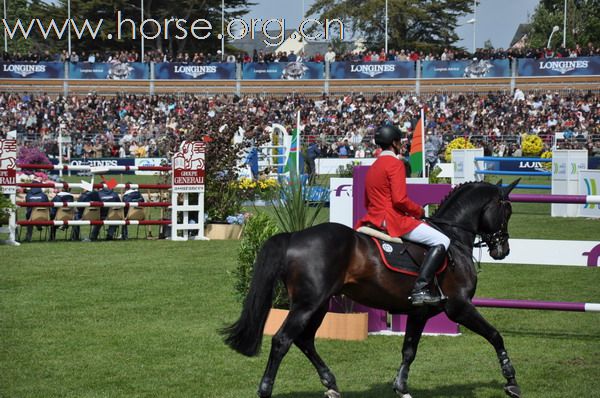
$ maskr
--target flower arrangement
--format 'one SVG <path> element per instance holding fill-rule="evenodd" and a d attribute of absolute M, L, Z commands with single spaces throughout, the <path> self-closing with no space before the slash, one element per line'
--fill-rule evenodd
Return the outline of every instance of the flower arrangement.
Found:
<path fill-rule="evenodd" d="M 539 155 L 542 151 L 543 147 L 543 142 L 541 138 L 537 135 L 533 135 L 523 134 L 521 141 L 521 147 L 523 156 L 535 156 Z"/>
<path fill-rule="evenodd" d="M 445 156 L 446 162 L 451 162 L 452 150 L 459 149 L 471 149 L 476 147 L 468 140 L 463 137 L 458 137 L 460 138 L 456 138 L 449 143 L 446 148 L 445 152 Z"/>
<path fill-rule="evenodd" d="M 541 154 L 541 158 L 546 159 L 552 159 L 553 155 L 552 151 L 546 151 Z M 546 162 L 542 163 L 542 166 L 545 170 L 550 171 L 552 170 L 552 163 L 550 162 Z"/>
<path fill-rule="evenodd" d="M 31 148 L 22 146 L 19 149 L 17 157 L 17 165 L 30 164 L 52 164 L 46 154 L 37 148 Z"/>
<path fill-rule="evenodd" d="M 229 224 L 233 224 L 242 225 L 251 217 L 251 213 L 238 213 L 240 214 L 232 215 L 226 217 L 226 222 Z"/>
<path fill-rule="evenodd" d="M 242 178 L 234 183 L 240 194 L 245 199 L 243 200 L 252 201 L 258 199 L 267 201 L 273 199 L 276 195 L 280 186 L 276 179 L 270 178 L 261 178 L 257 180 L 249 178 Z"/>

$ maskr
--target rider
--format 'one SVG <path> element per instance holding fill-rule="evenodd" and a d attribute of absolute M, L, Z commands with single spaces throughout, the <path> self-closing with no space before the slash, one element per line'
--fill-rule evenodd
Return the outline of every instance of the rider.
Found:
<path fill-rule="evenodd" d="M 437 294 L 432 292 L 429 287 L 433 280 L 435 273 L 443 263 L 451 240 L 444 234 L 420 220 L 424 215 L 423 208 L 411 200 L 406 194 L 406 174 L 404 162 L 397 157 L 401 152 L 401 132 L 396 127 L 389 125 L 383 125 L 375 132 L 375 143 L 381 147 L 382 151 L 367 173 L 365 184 L 367 214 L 358 223 L 357 227 L 365 225 L 371 225 L 386 231 L 390 236 L 397 237 L 429 246 L 430 248 L 424 260 L 409 299 L 413 305 L 420 306 L 424 304 L 435 305 L 440 303 L 441 297 Z"/>

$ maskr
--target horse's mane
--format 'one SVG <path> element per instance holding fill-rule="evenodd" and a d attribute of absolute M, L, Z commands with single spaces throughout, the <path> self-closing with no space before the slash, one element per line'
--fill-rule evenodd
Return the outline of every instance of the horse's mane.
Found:
<path fill-rule="evenodd" d="M 467 189 L 474 187 L 476 188 L 485 186 L 488 187 L 496 187 L 495 185 L 484 181 L 473 181 L 469 182 L 465 182 L 456 186 L 441 200 L 440 204 L 431 217 L 437 216 L 440 211 L 446 207 L 451 200 L 461 192 Z"/>

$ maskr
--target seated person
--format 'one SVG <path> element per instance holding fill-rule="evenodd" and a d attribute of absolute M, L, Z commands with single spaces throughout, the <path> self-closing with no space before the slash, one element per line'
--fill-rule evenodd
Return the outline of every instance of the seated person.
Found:
<path fill-rule="evenodd" d="M 123 202 L 135 202 L 140 203 L 145 201 L 141 193 L 136 189 L 130 189 L 124 193 L 123 198 Z M 122 228 L 122 240 L 128 239 L 128 229 L 126 224 Z M 125 216 L 126 218 L 129 212 L 129 207 L 125 207 Z"/>
<path fill-rule="evenodd" d="M 43 192 L 41 188 L 31 188 L 26 195 L 26 202 L 48 202 L 49 200 L 47 195 Z M 28 225 L 26 229 L 26 236 L 25 241 L 30 242 L 32 237 L 33 227 L 32 225 Z M 33 207 L 27 207 L 26 212 L 26 219 L 29 220 L 32 212 Z M 39 225 L 36 229 L 40 230 L 43 228 Z"/>
<path fill-rule="evenodd" d="M 102 202 L 108 203 L 111 202 L 121 202 L 119 195 L 112 190 L 108 188 L 104 188 L 98 191 L 99 199 Z M 108 226 L 107 233 L 107 240 L 112 240 L 117 229 L 118 228 L 112 225 Z M 95 225 L 92 227 L 91 240 L 97 240 L 99 232 L 101 225 Z M 106 219 L 109 209 L 106 207 L 101 207 L 101 215 L 102 221 Z"/>
<path fill-rule="evenodd" d="M 51 201 L 55 203 L 74 202 L 74 196 L 71 194 L 69 188 L 56 194 L 56 196 Z M 50 241 L 54 241 L 56 236 L 56 231 L 58 227 L 56 226 L 51 226 Z M 59 209 L 53 206 L 50 210 L 50 215 L 52 220 L 54 220 Z M 61 230 L 64 230 L 68 228 L 68 226 L 60 226 Z"/>
<path fill-rule="evenodd" d="M 80 202 L 87 202 L 100 201 L 100 199 L 98 191 L 88 191 L 84 190 L 80 195 L 77 201 Z M 72 240 L 80 240 L 80 226 L 74 226 L 73 229 Z M 85 207 L 78 207 L 75 216 L 75 220 L 79 220 L 82 218 Z M 93 227 L 92 230 L 93 232 Z M 89 239 L 84 239 L 87 240 Z"/>

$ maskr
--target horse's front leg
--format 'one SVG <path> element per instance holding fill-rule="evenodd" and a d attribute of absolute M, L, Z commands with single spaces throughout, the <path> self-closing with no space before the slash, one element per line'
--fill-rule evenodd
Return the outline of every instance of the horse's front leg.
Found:
<path fill-rule="evenodd" d="M 512 398 L 521 398 L 521 391 L 516 380 L 516 373 L 504 345 L 504 341 L 500 333 L 480 314 L 472 303 L 466 302 L 448 302 L 446 310 L 450 319 L 463 325 L 469 329 L 485 338 L 495 348 L 500 364 L 503 376 L 506 378 L 507 382 L 504 387 L 505 394 Z"/>
<path fill-rule="evenodd" d="M 403 343 L 402 354 L 402 362 L 397 375 L 393 383 L 393 388 L 396 393 L 403 398 L 412 398 L 408 391 L 408 378 L 410 367 L 416 356 L 418 345 L 427 320 L 426 316 L 420 314 L 418 315 L 409 315 L 407 319 L 406 331 Z"/>

